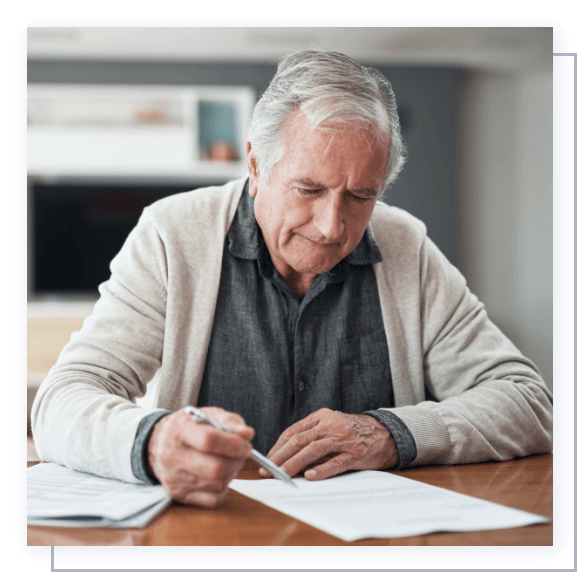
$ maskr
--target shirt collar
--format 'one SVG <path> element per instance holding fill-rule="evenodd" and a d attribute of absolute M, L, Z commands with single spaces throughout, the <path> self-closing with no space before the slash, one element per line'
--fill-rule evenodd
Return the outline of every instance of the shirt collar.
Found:
<path fill-rule="evenodd" d="M 228 232 L 228 250 L 235 257 L 242 259 L 263 261 L 268 251 L 261 231 L 254 214 L 254 199 L 249 194 L 249 181 L 247 180 L 244 186 L 241 198 L 233 221 Z M 345 258 L 330 271 L 333 281 L 341 281 L 340 276 L 346 277 L 346 265 L 359 266 L 372 265 L 382 261 L 382 255 L 370 231 L 367 229 L 357 247 Z"/>

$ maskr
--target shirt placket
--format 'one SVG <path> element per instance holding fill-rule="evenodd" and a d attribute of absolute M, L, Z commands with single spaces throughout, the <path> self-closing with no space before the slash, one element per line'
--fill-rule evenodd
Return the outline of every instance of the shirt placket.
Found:
<path fill-rule="evenodd" d="M 310 304 L 320 293 L 324 291 L 328 283 L 327 275 L 321 275 L 316 279 L 299 305 L 293 338 L 294 364 L 294 410 L 295 422 L 308 415 L 310 408 L 311 389 L 315 386 L 313 380 L 316 375 L 315 366 L 316 362 L 310 347 L 304 341 L 303 337 L 308 334 L 303 330 L 308 318 L 307 310 Z"/>

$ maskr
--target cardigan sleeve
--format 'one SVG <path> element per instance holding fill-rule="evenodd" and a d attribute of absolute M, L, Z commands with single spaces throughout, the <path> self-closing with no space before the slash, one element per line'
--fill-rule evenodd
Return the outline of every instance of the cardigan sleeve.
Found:
<path fill-rule="evenodd" d="M 462 275 L 443 255 L 428 237 L 421 245 L 419 266 L 420 276 L 419 322 L 420 342 L 426 400 L 419 403 L 390 410 L 403 420 L 415 438 L 418 454 L 412 464 L 424 464 L 436 462 L 453 464 L 507 459 L 552 451 L 553 397 L 536 368 L 488 318 L 484 306 L 468 288 Z"/>
<path fill-rule="evenodd" d="M 154 411 L 140 407 L 134 402 L 145 394 L 147 385 L 161 364 L 165 323 L 166 297 L 166 261 L 165 248 L 145 209 L 138 223 L 111 264 L 111 278 L 99 287 L 100 297 L 91 316 L 85 320 L 82 329 L 74 334 L 39 389 L 31 413 L 32 430 L 38 455 L 42 460 L 55 462 L 74 469 L 131 482 L 141 482 L 132 472 L 131 453 L 138 425 L 143 418 Z"/>

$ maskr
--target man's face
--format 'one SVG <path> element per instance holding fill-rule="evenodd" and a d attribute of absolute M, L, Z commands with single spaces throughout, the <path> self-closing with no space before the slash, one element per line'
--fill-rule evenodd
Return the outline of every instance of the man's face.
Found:
<path fill-rule="evenodd" d="M 354 250 L 360 241 L 369 221 L 382 185 L 388 154 L 388 147 L 380 147 L 372 131 L 341 132 L 313 130 L 303 114 L 297 114 L 291 122 L 283 156 L 274 166 L 268 183 L 261 181 L 254 154 L 249 145 L 248 160 L 250 178 L 249 193 L 255 198 L 254 211 L 273 263 L 286 281 L 301 274 L 310 278 L 328 271 Z"/>

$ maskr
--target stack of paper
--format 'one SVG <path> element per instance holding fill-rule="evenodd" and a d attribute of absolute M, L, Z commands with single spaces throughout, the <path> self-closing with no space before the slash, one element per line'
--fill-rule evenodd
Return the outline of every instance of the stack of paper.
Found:
<path fill-rule="evenodd" d="M 361 471 L 321 481 L 311 481 L 301 478 L 294 478 L 297 490 L 276 480 L 233 480 L 229 485 L 232 489 L 346 541 L 351 541 L 366 538 L 396 538 L 423 534 L 440 531 L 474 531 L 524 526 L 537 523 L 548 523 L 549 519 L 475 498 L 389 473 L 374 471 Z"/>
<path fill-rule="evenodd" d="M 27 521 L 29 525 L 75 527 L 144 527 L 170 504 L 172 500 L 161 485 L 152 486 L 122 482 L 72 470 L 53 463 L 42 463 L 27 469 Z"/>

